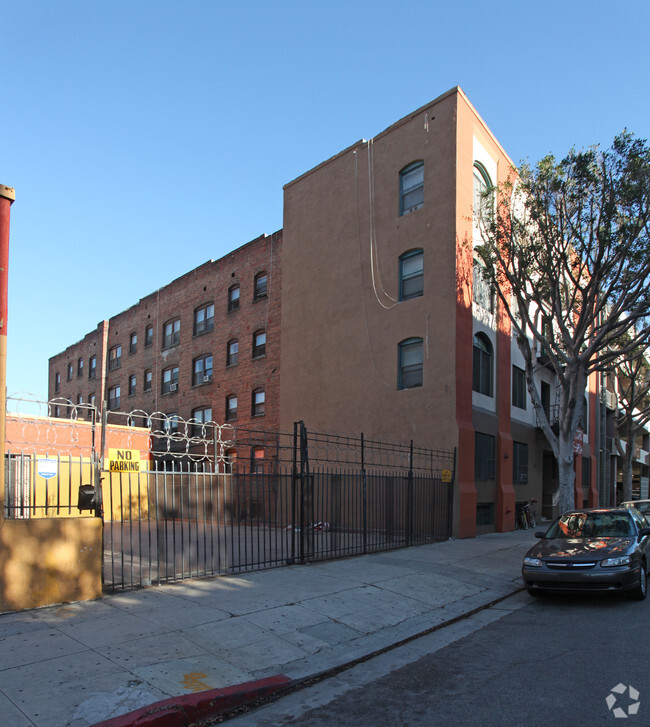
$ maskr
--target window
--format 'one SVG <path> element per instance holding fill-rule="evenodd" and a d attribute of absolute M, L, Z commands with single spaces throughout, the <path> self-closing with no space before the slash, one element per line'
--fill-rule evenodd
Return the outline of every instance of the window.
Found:
<path fill-rule="evenodd" d="M 178 365 L 164 370 L 162 378 L 162 394 L 165 394 L 177 391 L 178 387 L 178 378 L 179 370 Z"/>
<path fill-rule="evenodd" d="M 477 224 L 482 210 L 488 201 L 485 194 L 492 189 L 492 183 L 488 174 L 484 167 L 479 162 L 475 162 L 473 170 L 473 217 L 476 225 Z"/>
<path fill-rule="evenodd" d="M 120 405 L 120 395 L 121 391 L 119 385 L 109 389 L 108 396 L 108 405 L 109 409 L 114 410 L 119 409 Z"/>
<path fill-rule="evenodd" d="M 236 395 L 230 395 L 226 397 L 226 420 L 228 421 L 237 420 L 237 411 L 238 401 Z"/>
<path fill-rule="evenodd" d="M 145 344 L 144 342 L 145 347 L 150 347 L 153 343 L 153 327 L 152 325 L 148 325 L 145 329 Z"/>
<path fill-rule="evenodd" d="M 227 347 L 227 366 L 232 366 L 238 364 L 238 340 L 234 339 L 229 341 Z"/>
<path fill-rule="evenodd" d="M 152 370 L 144 370 L 144 380 L 143 389 L 145 392 L 151 390 L 152 386 Z"/>
<path fill-rule="evenodd" d="M 582 487 L 584 491 L 589 488 L 591 481 L 591 458 L 588 456 L 582 456 Z M 583 507 L 588 507 L 588 504 L 584 504 Z M 634 511 L 635 507 L 630 510 Z"/>
<path fill-rule="evenodd" d="M 513 365 L 512 370 L 512 406 L 525 410 L 527 408 L 526 391 L 526 385 L 525 372 L 520 368 Z"/>
<path fill-rule="evenodd" d="M 262 474 L 264 471 L 264 465 L 265 451 L 263 447 L 257 446 L 252 448 L 251 453 L 251 472 L 257 474 Z"/>
<path fill-rule="evenodd" d="M 483 334 L 479 333 L 474 336 L 473 353 L 473 390 L 487 396 L 492 396 L 493 360 L 492 345 L 487 337 Z"/>
<path fill-rule="evenodd" d="M 423 161 L 418 161 L 404 168 L 400 173 L 400 216 L 407 214 L 423 206 Z"/>
<path fill-rule="evenodd" d="M 254 300 L 258 300 L 267 297 L 267 276 L 266 272 L 261 272 L 255 276 L 254 283 Z"/>
<path fill-rule="evenodd" d="M 180 338 L 180 319 L 176 319 L 176 320 L 166 323 L 163 329 L 163 348 L 167 348 L 178 345 Z"/>
<path fill-rule="evenodd" d="M 80 393 L 77 397 L 77 405 L 82 405 L 83 403 L 83 397 Z"/>
<path fill-rule="evenodd" d="M 265 331 L 261 330 L 255 332 L 253 336 L 253 358 L 261 357 L 265 355 L 266 335 Z"/>
<path fill-rule="evenodd" d="M 67 381 L 71 381 L 73 377 L 73 365 L 72 363 L 68 363 L 67 368 Z"/>
<path fill-rule="evenodd" d="M 251 412 L 252 416 L 259 416 L 264 415 L 265 411 L 265 393 L 263 389 L 255 389 L 252 394 L 252 407 Z"/>
<path fill-rule="evenodd" d="M 483 274 L 483 268 L 480 262 L 474 258 L 473 271 L 473 303 L 494 314 L 495 304 L 495 294 L 488 280 L 486 280 Z"/>
<path fill-rule="evenodd" d="M 228 294 L 228 312 L 238 310 L 239 306 L 240 298 L 240 289 L 239 285 L 234 285 L 229 288 Z"/>
<path fill-rule="evenodd" d="M 400 300 L 406 300 L 424 295 L 423 294 L 423 250 L 419 249 L 404 253 L 400 258 Z"/>
<path fill-rule="evenodd" d="M 194 386 L 211 382 L 213 373 L 213 355 L 204 355 L 194 360 L 193 364 L 192 385 Z"/>
<path fill-rule="evenodd" d="M 476 518 L 476 525 L 479 526 L 490 525 L 494 524 L 494 503 L 477 503 Z"/>
<path fill-rule="evenodd" d="M 96 376 L 96 361 L 97 363 L 96 355 L 94 355 L 90 357 L 89 362 L 89 369 L 88 378 L 93 380 Z"/>
<path fill-rule="evenodd" d="M 61 377 L 60 373 L 58 371 L 55 375 L 55 393 L 58 393 L 60 389 Z"/>
<path fill-rule="evenodd" d="M 495 478 L 495 436 L 484 434 L 477 432 L 475 434 L 475 479 L 484 480 L 490 480 Z"/>
<path fill-rule="evenodd" d="M 179 424 L 180 418 L 177 413 L 170 413 L 165 415 L 164 428 L 165 433 L 169 435 L 177 433 L 179 430 Z"/>
<path fill-rule="evenodd" d="M 209 435 L 208 429 L 205 425 L 205 423 L 212 421 L 212 411 L 211 407 L 201 407 L 192 411 L 192 418 L 198 423 L 194 423 L 192 429 L 192 436 L 196 437 L 207 438 Z"/>
<path fill-rule="evenodd" d="M 129 396 L 133 396 L 136 392 L 136 376 L 134 375 L 130 375 L 129 377 L 128 392 Z"/>
<path fill-rule="evenodd" d="M 89 404 L 93 407 L 96 407 L 96 396 L 93 392 L 93 394 L 90 394 L 88 400 Z"/>
<path fill-rule="evenodd" d="M 422 386 L 423 382 L 423 350 L 421 338 L 412 338 L 401 342 L 399 345 L 399 378 L 398 385 L 399 389 L 408 389 Z"/>
<path fill-rule="evenodd" d="M 77 374 L 78 378 L 83 376 L 84 363 L 83 358 L 79 358 L 77 364 Z"/>
<path fill-rule="evenodd" d="M 121 366 L 121 345 L 113 346 L 109 351 L 109 358 L 108 367 L 109 371 L 115 370 Z"/>
<path fill-rule="evenodd" d="M 513 483 L 528 483 L 528 445 L 524 443 L 514 441 L 513 444 Z"/>
<path fill-rule="evenodd" d="M 138 340 L 136 331 L 130 334 L 129 351 L 131 355 L 137 351 L 137 340 Z"/>
<path fill-rule="evenodd" d="M 214 327 L 214 304 L 209 304 L 194 310 L 194 326 L 193 335 L 198 336 L 213 331 Z"/>

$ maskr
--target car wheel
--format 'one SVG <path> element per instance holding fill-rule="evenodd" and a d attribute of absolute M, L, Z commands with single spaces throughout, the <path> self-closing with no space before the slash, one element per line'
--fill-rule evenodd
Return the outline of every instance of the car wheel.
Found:
<path fill-rule="evenodd" d="M 631 599 L 641 601 L 645 599 L 647 595 L 647 575 L 645 567 L 645 563 L 642 563 L 639 572 L 639 577 L 638 584 L 629 592 L 629 596 Z"/>

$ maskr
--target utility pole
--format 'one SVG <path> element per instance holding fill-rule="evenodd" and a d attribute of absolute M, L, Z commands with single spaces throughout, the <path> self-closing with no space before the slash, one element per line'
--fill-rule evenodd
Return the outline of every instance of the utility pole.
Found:
<path fill-rule="evenodd" d="M 0 463 L 0 525 L 4 524 L 5 470 L 4 462 L 6 441 L 6 365 L 7 343 L 8 291 L 9 234 L 10 222 L 10 208 L 15 199 L 15 190 L 0 183 L 0 444 L 2 457 Z"/>

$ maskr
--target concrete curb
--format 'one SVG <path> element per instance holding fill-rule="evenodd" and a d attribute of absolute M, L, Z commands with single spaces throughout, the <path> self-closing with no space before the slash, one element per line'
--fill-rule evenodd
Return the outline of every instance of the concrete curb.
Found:
<path fill-rule="evenodd" d="M 517 586 L 510 592 L 422 631 L 347 662 L 311 675 L 293 679 L 284 675 L 277 675 L 223 688 L 208 690 L 193 694 L 170 698 L 96 724 L 92 727 L 188 727 L 200 720 L 218 717 L 245 705 L 249 705 L 257 700 L 325 679 L 384 653 L 391 651 L 453 624 L 471 617 L 480 612 L 496 605 L 524 589 Z"/>
<path fill-rule="evenodd" d="M 293 680 L 283 675 L 279 675 L 223 688 L 208 690 L 193 694 L 173 697 L 96 724 L 93 727 L 185 727 L 200 720 L 218 716 L 257 699 L 269 696 L 286 689 L 292 685 Z"/>

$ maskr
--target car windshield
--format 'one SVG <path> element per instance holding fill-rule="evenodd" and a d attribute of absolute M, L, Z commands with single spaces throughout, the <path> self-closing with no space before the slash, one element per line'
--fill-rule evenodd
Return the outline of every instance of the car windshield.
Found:
<path fill-rule="evenodd" d="M 634 534 L 631 519 L 626 513 L 616 512 L 590 512 L 588 513 L 569 513 L 559 518 L 549 529 L 546 534 L 545 538 L 580 538 L 603 537 L 622 537 Z"/>

